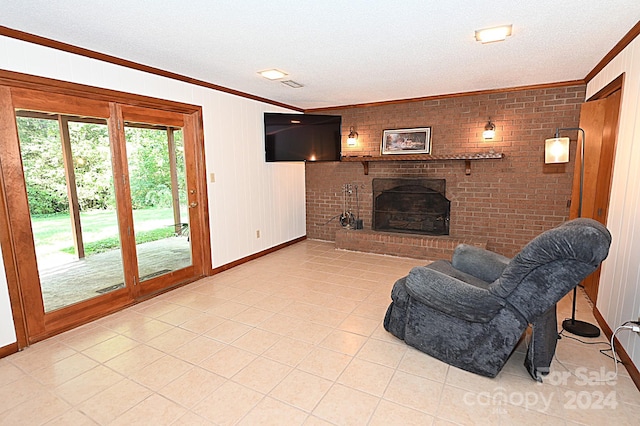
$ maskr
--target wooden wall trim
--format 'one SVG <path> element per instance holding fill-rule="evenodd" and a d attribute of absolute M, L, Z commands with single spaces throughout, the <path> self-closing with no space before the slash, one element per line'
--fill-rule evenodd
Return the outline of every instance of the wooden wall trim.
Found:
<path fill-rule="evenodd" d="M 0 358 L 2 358 L 10 355 L 19 351 L 17 343 L 13 343 L 2 347 L 0 347 Z"/>
<path fill-rule="evenodd" d="M 638 389 L 640 391 L 640 372 L 618 339 L 614 338 L 614 344 L 616 349 L 616 353 L 628 372 L 630 377 Z M 604 333 L 610 341 L 613 332 L 602 315 L 596 307 L 593 308 L 593 313 L 599 325 Z"/>
<path fill-rule="evenodd" d="M 204 133 L 202 112 L 201 110 L 190 115 L 187 119 L 186 125 L 190 126 L 190 130 L 194 132 L 195 144 L 198 148 L 196 151 L 200 157 L 195 161 L 196 167 L 196 189 L 198 193 L 196 195 L 200 204 L 209 206 L 208 188 L 206 165 L 206 161 L 204 157 L 205 149 Z M 201 210 L 200 221 L 202 232 L 201 237 L 203 241 L 199 244 L 203 275 L 207 274 L 212 268 L 212 251 L 210 243 L 205 243 L 204 239 L 209 239 L 211 236 L 209 208 Z"/>
<path fill-rule="evenodd" d="M 464 92 L 403 99 L 356 104 L 308 109 L 304 110 L 304 113 L 311 113 L 323 111 L 329 111 L 338 109 L 353 108 L 362 108 L 383 106 L 395 104 L 415 102 L 420 102 L 472 96 L 513 92 L 525 90 L 534 90 L 581 85 L 585 84 L 584 80 L 574 80 L 568 81 L 542 84 L 512 87 L 508 88 L 492 89 Z"/>
<path fill-rule="evenodd" d="M 113 102 L 141 107 L 160 109 L 180 113 L 190 114 L 200 109 L 200 106 L 141 95 L 107 89 L 27 74 L 12 71 L 0 70 L 0 85 L 5 85 L 14 88 L 18 88 L 18 93 L 25 93 L 22 89 L 26 89 L 63 95 L 98 101 L 109 102 Z"/>
<path fill-rule="evenodd" d="M 120 58 L 43 37 L 10 28 L 4 26 L 0 26 L 0 35 L 51 48 L 99 60 L 121 66 L 161 76 L 230 94 L 257 101 L 298 111 L 302 110 L 299 108 L 282 103 L 246 93 L 175 73 Z"/>
<path fill-rule="evenodd" d="M 584 78 L 585 82 L 588 83 L 601 71 L 620 53 L 640 34 L 640 20 L 635 26 L 631 28 L 627 34 L 622 38 Z"/>
<path fill-rule="evenodd" d="M 215 268 L 213 268 L 210 270 L 208 275 L 214 275 L 223 272 L 232 268 L 243 264 L 279 250 L 289 246 L 305 240 L 307 237 L 303 236 L 280 244 L 237 260 Z"/>

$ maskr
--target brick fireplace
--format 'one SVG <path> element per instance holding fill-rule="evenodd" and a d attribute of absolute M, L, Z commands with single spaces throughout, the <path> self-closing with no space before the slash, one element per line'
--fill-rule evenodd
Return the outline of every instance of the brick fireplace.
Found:
<path fill-rule="evenodd" d="M 358 146 L 346 147 L 346 132 L 343 138 L 343 155 L 380 156 L 380 143 L 383 130 L 432 126 L 432 155 L 452 155 L 493 151 L 505 154 L 503 159 L 474 161 L 470 173 L 466 173 L 464 161 L 449 160 L 427 161 L 386 161 L 368 163 L 367 174 L 359 161 L 306 163 L 306 186 L 307 238 L 336 241 L 346 236 L 367 241 L 365 245 L 393 248 L 384 254 L 411 255 L 401 248 L 409 246 L 425 247 L 445 258 L 447 247 L 462 241 L 483 246 L 510 257 L 535 236 L 567 219 L 569 211 L 567 203 L 571 196 L 573 165 L 545 165 L 543 159 L 544 139 L 552 135 L 555 127 L 578 127 L 579 111 L 585 95 L 585 85 L 559 85 L 555 87 L 516 90 L 364 106 L 311 111 L 317 113 L 338 114 L 342 116 L 343 133 L 352 126 L 359 133 Z M 446 179 L 445 197 L 450 201 L 449 235 L 392 234 L 373 230 L 373 180 L 379 178 Z M 345 231 L 333 217 L 341 212 L 343 204 L 342 187 L 346 184 L 357 185 L 360 189 L 358 202 L 365 229 Z M 493 141 L 482 141 L 482 132 L 489 116 L 496 125 L 496 136 Z"/>

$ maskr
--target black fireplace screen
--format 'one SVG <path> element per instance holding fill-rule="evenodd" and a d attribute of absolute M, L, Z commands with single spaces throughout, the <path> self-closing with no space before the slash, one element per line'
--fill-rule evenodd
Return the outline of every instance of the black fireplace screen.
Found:
<path fill-rule="evenodd" d="M 450 202 L 445 196 L 445 189 L 446 181 L 442 179 L 430 179 L 378 178 L 373 180 L 373 229 L 380 231 L 423 234 L 430 235 L 449 235 L 450 207 Z"/>

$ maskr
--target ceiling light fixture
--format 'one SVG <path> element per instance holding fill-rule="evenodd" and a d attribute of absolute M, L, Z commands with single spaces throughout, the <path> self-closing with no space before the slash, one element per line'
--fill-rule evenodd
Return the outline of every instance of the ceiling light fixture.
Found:
<path fill-rule="evenodd" d="M 510 25 L 488 28 L 475 31 L 475 39 L 480 42 L 484 44 L 489 43 L 500 41 L 504 41 L 507 36 L 511 36 L 512 32 L 512 25 Z"/>
<path fill-rule="evenodd" d="M 303 87 L 303 84 L 296 82 L 292 80 L 285 80 L 280 82 L 283 84 L 292 88 L 299 88 Z"/>
<path fill-rule="evenodd" d="M 264 70 L 257 73 L 270 80 L 278 80 L 288 75 L 282 71 L 275 69 L 267 69 L 269 70 Z"/>
<path fill-rule="evenodd" d="M 492 140 L 495 136 L 495 126 L 491 121 L 489 117 L 489 122 L 485 125 L 483 133 L 483 138 L 486 140 Z"/>

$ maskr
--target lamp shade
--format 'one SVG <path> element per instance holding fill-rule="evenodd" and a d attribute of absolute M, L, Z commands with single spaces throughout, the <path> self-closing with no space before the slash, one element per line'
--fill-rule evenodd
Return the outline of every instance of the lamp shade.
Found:
<path fill-rule="evenodd" d="M 347 139 L 347 146 L 354 147 L 352 146 L 356 146 L 358 137 L 358 133 L 354 131 L 354 127 L 350 127 L 350 132 Z"/>
<path fill-rule="evenodd" d="M 485 126 L 483 133 L 483 139 L 488 140 L 492 140 L 495 136 L 495 125 L 491 122 L 490 118 L 489 120 Z"/>
<path fill-rule="evenodd" d="M 570 139 L 567 137 L 556 137 L 554 138 L 546 139 L 545 144 L 545 164 L 561 163 L 565 163 L 569 162 L 569 147 Z"/>

